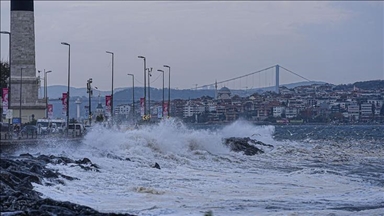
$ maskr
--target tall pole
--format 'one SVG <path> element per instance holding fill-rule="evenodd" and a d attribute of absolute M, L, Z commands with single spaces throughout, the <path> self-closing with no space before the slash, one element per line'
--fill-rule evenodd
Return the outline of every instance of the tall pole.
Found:
<path fill-rule="evenodd" d="M 44 74 L 44 91 L 43 89 L 44 93 L 44 98 L 46 105 L 45 109 L 46 108 L 47 109 L 47 98 L 46 100 L 47 94 L 46 90 L 47 88 L 47 76 L 46 78 L 47 74 L 45 72 L 45 68 L 43 72 Z M 47 112 L 47 111 L 46 110 L 45 114 L 46 119 L 48 115 Z"/>
<path fill-rule="evenodd" d="M 45 71 L 45 68 L 44 70 L 44 92 L 46 107 L 45 106 L 46 110 L 46 118 L 48 118 L 48 99 L 47 84 L 48 86 L 47 82 L 48 82 L 47 78 L 47 74 L 53 71 Z"/>
<path fill-rule="evenodd" d="M 11 106 L 11 32 L 5 31 L 0 31 L 0 34 L 8 34 L 9 38 L 9 73 L 8 90 L 8 110 L 10 110 Z M 8 119 L 8 125 L 10 125 L 10 119 Z M 8 132 L 9 133 L 10 133 L 9 129 Z M 8 135 L 9 137 L 9 134 Z"/>
<path fill-rule="evenodd" d="M 138 56 L 138 58 L 142 58 L 144 61 L 144 116 L 146 116 L 146 58 L 143 56 Z"/>
<path fill-rule="evenodd" d="M 93 92 L 92 89 L 91 85 L 92 81 L 92 78 L 91 78 L 87 80 L 87 92 L 89 95 L 87 96 L 89 96 L 88 100 L 89 98 L 88 104 L 89 124 L 91 126 L 92 117 L 91 106 L 91 97 Z"/>
<path fill-rule="evenodd" d="M 23 68 L 21 68 L 20 83 L 20 95 L 19 106 L 19 110 L 20 124 L 20 128 L 21 130 L 22 116 L 21 118 L 22 114 L 22 82 Z"/>
<path fill-rule="evenodd" d="M 170 66 L 166 65 L 162 66 L 168 68 L 169 72 L 169 81 L 168 85 L 169 83 L 168 90 L 168 105 L 167 103 L 168 108 L 167 106 L 168 112 L 168 117 L 170 117 L 170 78 L 171 70 Z"/>
<path fill-rule="evenodd" d="M 134 74 L 129 74 L 127 75 L 132 76 L 132 104 L 133 116 L 133 120 L 135 120 L 135 107 L 134 102 L 135 104 L 134 93 Z"/>
<path fill-rule="evenodd" d="M 68 46 L 68 78 L 67 95 L 67 106 L 66 113 L 67 117 L 66 121 L 67 129 L 67 135 L 68 137 L 69 117 L 69 107 L 70 103 L 69 105 L 70 99 L 70 44 L 65 42 L 63 42 L 60 44 Z"/>
<path fill-rule="evenodd" d="M 114 98 L 113 96 L 114 84 L 113 86 L 114 82 L 114 53 L 109 51 L 107 51 L 105 52 L 112 55 L 112 82 L 111 97 L 111 119 L 113 123 L 114 110 L 113 105 Z"/>
<path fill-rule="evenodd" d="M 163 113 L 164 115 L 164 109 L 163 111 L 164 107 L 164 71 L 162 70 L 156 70 L 162 73 L 163 77 L 163 81 L 162 86 L 163 84 L 162 89 L 162 116 L 164 119 Z"/>
<path fill-rule="evenodd" d="M 150 119 L 151 117 L 151 112 L 150 97 L 150 78 L 152 70 L 152 68 L 147 68 L 148 72 L 148 114 Z"/>

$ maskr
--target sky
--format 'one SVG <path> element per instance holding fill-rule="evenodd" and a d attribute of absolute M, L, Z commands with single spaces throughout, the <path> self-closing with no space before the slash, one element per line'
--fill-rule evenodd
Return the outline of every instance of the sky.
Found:
<path fill-rule="evenodd" d="M 165 70 L 165 85 L 168 86 L 168 74 L 164 64 L 171 66 L 171 88 L 187 89 L 240 76 L 278 64 L 310 80 L 327 82 L 334 84 L 346 84 L 360 81 L 384 79 L 383 31 L 384 31 L 383 17 L 384 3 L 379 1 L 345 1 L 335 2 L 313 1 L 151 1 L 35 1 L 36 70 L 52 70 L 48 77 L 48 85 L 67 85 L 68 46 L 61 46 L 61 42 L 71 43 L 71 87 L 85 87 L 88 79 L 93 78 L 93 85 L 103 90 L 111 89 L 112 78 L 111 67 L 111 55 L 105 51 L 114 52 L 114 88 L 131 87 L 132 79 L 126 74 L 131 73 L 135 75 L 135 86 L 143 86 L 143 60 L 138 58 L 139 54 L 147 58 L 147 67 L 152 67 L 151 87 L 162 88 L 162 78 L 158 69 Z M 236 88 L 248 88 L 252 86 L 273 85 L 273 69 L 265 73 L 237 80 L 238 83 L 226 83 Z M 10 31 L 10 1 L 0 1 L 1 11 L 1 30 Z M 280 69 L 280 84 L 304 81 L 304 80 Z M 1 60 L 8 61 L 8 35 L 1 35 Z"/>

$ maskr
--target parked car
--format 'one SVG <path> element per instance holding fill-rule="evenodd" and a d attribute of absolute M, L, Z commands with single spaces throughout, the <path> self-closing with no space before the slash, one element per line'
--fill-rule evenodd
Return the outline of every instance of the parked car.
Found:
<path fill-rule="evenodd" d="M 80 123 L 70 123 L 68 126 L 68 133 L 73 135 L 76 136 L 81 136 L 85 134 L 86 133 L 86 129 L 84 125 Z"/>

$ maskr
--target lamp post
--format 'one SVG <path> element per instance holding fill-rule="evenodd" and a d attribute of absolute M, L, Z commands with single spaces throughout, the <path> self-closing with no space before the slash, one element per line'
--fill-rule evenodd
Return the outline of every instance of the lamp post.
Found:
<path fill-rule="evenodd" d="M 61 42 L 62 45 L 64 45 L 68 46 L 68 78 L 67 95 L 67 108 L 66 112 L 67 120 L 66 118 L 67 132 L 67 137 L 68 135 L 69 119 L 69 107 L 70 103 L 69 105 L 70 97 L 70 44 L 65 42 Z"/>
<path fill-rule="evenodd" d="M 51 71 L 45 71 L 45 68 L 44 70 L 44 92 L 46 107 L 45 106 L 46 110 L 46 118 L 48 118 L 48 99 L 47 84 L 48 80 L 47 79 L 47 74 L 53 72 Z"/>
<path fill-rule="evenodd" d="M 132 111 L 133 115 L 133 120 L 135 120 L 135 107 L 134 102 L 135 104 L 134 93 L 134 74 L 127 74 L 128 76 L 132 76 L 132 107 L 133 113 Z"/>
<path fill-rule="evenodd" d="M 142 58 L 144 61 L 144 118 L 146 115 L 146 58 L 143 56 L 138 56 L 138 58 Z"/>
<path fill-rule="evenodd" d="M 8 34 L 9 38 L 9 73 L 8 90 L 8 111 L 11 107 L 11 32 L 5 31 L 0 31 L 0 34 Z M 10 119 L 8 119 L 8 125 L 10 125 Z M 9 136 L 10 131 L 8 129 L 8 138 Z"/>
<path fill-rule="evenodd" d="M 20 93 L 19 106 L 19 110 L 20 124 L 20 128 L 21 130 L 22 116 L 21 118 L 22 114 L 22 82 L 23 68 L 21 68 L 20 81 Z"/>
<path fill-rule="evenodd" d="M 168 94 L 168 105 L 167 103 L 168 108 L 167 106 L 168 112 L 168 117 L 170 117 L 170 76 L 171 70 L 170 66 L 166 65 L 164 65 L 162 66 L 168 68 L 169 75 L 169 79 Z"/>
<path fill-rule="evenodd" d="M 92 117 L 91 106 L 91 98 L 93 93 L 91 85 L 92 81 L 92 78 L 91 78 L 87 80 L 87 92 L 89 97 L 88 104 L 88 109 L 89 113 L 88 111 L 89 117 L 89 125 L 91 126 Z"/>
<path fill-rule="evenodd" d="M 109 51 L 106 51 L 106 53 L 111 54 L 112 58 L 112 82 L 111 97 L 111 119 L 113 124 L 113 118 L 114 114 L 113 103 L 114 98 L 113 96 L 114 84 L 113 86 L 114 82 L 114 53 Z"/>
<path fill-rule="evenodd" d="M 150 97 L 150 76 L 153 76 L 151 75 L 152 69 L 153 68 L 147 68 L 148 74 L 148 110 L 149 120 L 151 117 L 151 112 Z"/>
<path fill-rule="evenodd" d="M 163 113 L 164 115 L 164 109 L 163 111 L 164 107 L 164 71 L 159 69 L 160 70 L 156 70 L 162 73 L 163 77 L 163 85 L 162 89 L 163 87 L 162 92 L 162 116 L 164 119 Z"/>

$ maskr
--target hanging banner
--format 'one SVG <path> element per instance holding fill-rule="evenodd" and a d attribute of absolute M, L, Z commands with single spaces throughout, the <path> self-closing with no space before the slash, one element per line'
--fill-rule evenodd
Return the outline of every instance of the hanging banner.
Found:
<path fill-rule="evenodd" d="M 67 116 L 67 93 L 62 93 L 62 99 L 61 97 L 63 107 L 62 108 L 62 114 L 63 116 Z"/>
<path fill-rule="evenodd" d="M 53 119 L 53 104 L 49 104 L 47 105 L 48 115 L 48 119 Z"/>
<path fill-rule="evenodd" d="M 140 98 L 140 114 L 143 118 L 144 114 L 144 98 Z"/>
<path fill-rule="evenodd" d="M 162 108 L 163 107 L 159 106 L 157 108 L 157 117 L 160 119 L 163 117 Z"/>
<path fill-rule="evenodd" d="M 163 112 L 163 116 L 168 116 L 168 103 L 166 102 L 164 102 Z"/>
<path fill-rule="evenodd" d="M 3 88 L 2 91 L 2 102 L 3 114 L 7 114 L 8 110 L 8 92 L 9 94 L 8 88 Z"/>
<path fill-rule="evenodd" d="M 111 95 L 107 95 L 105 96 L 106 102 L 106 114 L 107 116 L 111 116 Z"/>

